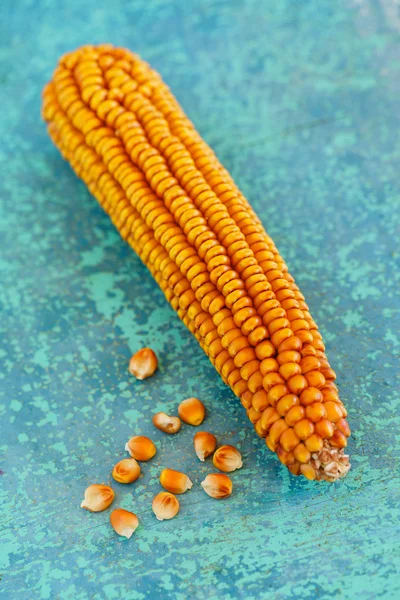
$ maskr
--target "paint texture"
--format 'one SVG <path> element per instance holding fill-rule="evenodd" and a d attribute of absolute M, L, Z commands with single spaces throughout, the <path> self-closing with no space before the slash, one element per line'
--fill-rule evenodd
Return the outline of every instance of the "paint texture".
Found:
<path fill-rule="evenodd" d="M 399 363 L 400 349 L 400 194 L 398 175 L 400 152 L 398 99 L 400 90 L 399 15 L 392 0 L 319 2 L 235 0 L 162 0 L 126 2 L 4 0 L 1 5 L 0 91 L 3 99 L 0 120 L 0 598 L 7 600 L 165 599 L 188 600 L 361 598 L 387 600 L 400 597 Z M 346 479 L 332 486 L 293 478 L 254 433 L 244 411 L 170 307 L 140 261 L 122 241 L 104 213 L 51 144 L 40 116 L 40 93 L 61 54 L 83 44 L 108 41 L 135 50 L 163 75 L 188 114 L 255 208 L 295 276 L 324 337 L 353 431 L 349 446 L 353 467 Z M 213 465 L 198 462 L 191 445 L 195 429 L 185 425 L 177 436 L 166 436 L 152 426 L 151 416 L 161 410 L 174 415 L 182 397 L 202 397 L 209 411 L 204 426 L 222 442 L 237 445 L 244 458 L 244 469 L 232 474 L 234 494 L 220 503 L 206 496 L 199 485 Z M 154 459 L 142 467 L 143 476 L 130 487 L 113 482 L 115 505 L 137 513 L 141 525 L 130 540 L 118 538 L 109 525 L 109 511 L 93 515 L 79 508 L 86 485 L 111 481 L 111 467 L 124 456 L 124 442 L 135 433 L 153 437 L 159 451 Z M 181 511 L 175 520 L 158 523 L 151 510 L 151 500 L 159 490 L 158 475 L 165 466 L 187 472 L 195 486 L 181 498 Z M 130 354 L 142 346 L 152 346 L 159 354 L 160 368 L 155 377 L 138 383 L 126 372 Z"/>

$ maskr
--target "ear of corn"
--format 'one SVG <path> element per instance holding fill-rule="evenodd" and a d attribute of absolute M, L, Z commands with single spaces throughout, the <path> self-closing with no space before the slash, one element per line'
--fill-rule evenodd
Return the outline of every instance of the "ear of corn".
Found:
<path fill-rule="evenodd" d="M 149 269 L 178 315 L 193 334 L 223 379 L 240 399 L 258 434 L 293 474 L 301 474 L 310 479 L 333 481 L 346 474 L 350 466 L 344 451 L 350 431 L 346 419 L 347 412 L 339 398 L 334 372 L 328 363 L 322 338 L 305 301 L 274 244 L 250 206 L 212 151 L 202 139 L 158 74 L 137 56 L 126 50 L 104 45 L 84 47 L 63 57 L 43 93 L 43 113 L 52 140 L 108 214 L 124 239 L 129 243 Z"/>

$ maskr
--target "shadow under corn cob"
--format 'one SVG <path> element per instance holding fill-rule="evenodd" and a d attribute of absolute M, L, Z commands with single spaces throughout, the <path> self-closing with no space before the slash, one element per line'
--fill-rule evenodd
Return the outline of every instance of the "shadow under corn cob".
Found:
<path fill-rule="evenodd" d="M 334 373 L 327 360 L 323 342 L 302 295 L 273 243 L 252 209 L 212 151 L 202 139 L 158 74 L 136 55 L 125 49 L 102 45 L 83 47 L 63 57 L 43 93 L 43 112 L 51 138 L 109 215 L 123 238 L 129 243 L 149 269 L 179 316 L 194 335 L 223 379 L 240 399 L 258 434 L 294 475 L 302 474 L 309 479 L 333 481 L 345 475 L 351 466 L 344 452 L 350 432 L 346 419 L 347 412 L 339 398 Z"/>

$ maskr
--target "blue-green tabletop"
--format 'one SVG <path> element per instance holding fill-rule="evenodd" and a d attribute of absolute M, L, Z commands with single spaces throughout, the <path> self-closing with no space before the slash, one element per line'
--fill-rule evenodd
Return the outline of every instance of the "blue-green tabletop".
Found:
<path fill-rule="evenodd" d="M 141 0 L 104 2 L 96 0 L 2 0 L 0 7 L 0 236 L 0 596 L 2 600 L 134 600 L 159 599 L 193 600 L 400 599 L 399 419 L 400 289 L 399 262 L 400 216 L 399 164 L 400 8 L 394 0 Z M 353 467 L 346 479 L 333 485 L 292 477 L 255 434 L 242 406 L 220 379 L 194 339 L 172 311 L 154 281 L 50 141 L 40 115 L 41 92 L 60 55 L 83 44 L 109 42 L 137 51 L 161 73 L 204 138 L 210 143 L 262 219 L 300 285 L 324 337 L 353 431 L 349 447 Z M 203 399 L 209 412 L 202 428 L 214 432 L 220 442 L 235 444 L 243 454 L 244 468 L 232 475 L 234 491 L 229 500 L 218 502 L 206 496 L 199 484 L 213 465 L 199 462 L 192 449 L 193 427 L 185 426 L 177 436 L 166 436 L 152 427 L 151 416 L 160 409 L 174 414 L 181 399 L 193 395 Z M 95 515 L 79 508 L 87 484 L 112 482 L 117 505 L 137 513 L 141 525 L 130 540 L 118 537 L 109 525 L 109 510 Z M 181 499 L 181 511 L 173 521 L 157 522 L 150 508 L 162 466 L 184 470 L 195 484 Z M 123 456 L 126 439 L 135 434 L 151 435 L 159 449 L 154 459 L 142 466 L 143 476 L 130 487 L 112 481 L 110 468 Z M 137 383 L 126 371 L 130 354 L 142 346 L 152 346 L 159 355 L 160 369 L 153 378 Z"/>

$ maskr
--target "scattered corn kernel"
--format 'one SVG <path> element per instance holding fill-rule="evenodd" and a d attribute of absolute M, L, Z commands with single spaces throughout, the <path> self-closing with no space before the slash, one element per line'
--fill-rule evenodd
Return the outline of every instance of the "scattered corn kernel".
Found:
<path fill-rule="evenodd" d="M 194 437 L 194 445 L 195 451 L 200 461 L 204 461 L 207 457 L 214 453 L 217 445 L 217 441 L 216 437 L 212 434 L 208 432 L 197 432 Z"/>
<path fill-rule="evenodd" d="M 138 517 L 133 513 L 121 508 L 119 508 L 112 511 L 110 515 L 110 521 L 113 528 L 118 535 L 125 537 L 129 539 L 138 527 L 139 523 Z"/>
<path fill-rule="evenodd" d="M 142 380 L 149 377 L 153 375 L 157 368 L 158 364 L 158 360 L 156 355 L 152 349 L 148 348 L 142 348 L 131 357 L 128 370 L 133 375 L 138 379 Z"/>
<path fill-rule="evenodd" d="M 175 494 L 182 494 L 188 490 L 192 488 L 193 484 L 187 475 L 181 472 L 175 470 L 169 469 L 164 469 L 160 476 L 160 482 L 163 487 L 168 491 Z"/>
<path fill-rule="evenodd" d="M 230 445 L 223 445 L 216 450 L 213 456 L 213 463 L 215 467 L 221 471 L 226 472 L 232 472 L 242 467 L 242 457 L 239 451 L 234 447 Z"/>
<path fill-rule="evenodd" d="M 170 434 L 174 434 L 178 432 L 181 427 L 181 420 L 177 417 L 167 415 L 165 412 L 159 412 L 153 416 L 152 420 L 154 425 L 160 430 L 166 433 Z"/>
<path fill-rule="evenodd" d="M 204 480 L 201 485 L 206 493 L 211 497 L 217 499 L 221 499 L 226 498 L 231 495 L 232 491 L 232 482 L 229 476 L 225 474 L 221 473 L 214 473 L 212 474 L 208 474 Z"/>
<path fill-rule="evenodd" d="M 152 504 L 152 509 L 157 519 L 161 521 L 166 520 L 172 519 L 179 512 L 180 506 L 179 500 L 172 493 L 166 492 L 159 492 L 154 498 Z"/>
<path fill-rule="evenodd" d="M 141 472 L 140 467 L 134 458 L 125 458 L 118 462 L 114 467 L 112 471 L 112 476 L 117 482 L 126 484 L 131 483 L 137 480 Z"/>
<path fill-rule="evenodd" d="M 130 455 L 133 458 L 140 461 L 146 461 L 152 458 L 156 453 L 156 448 L 153 442 L 148 438 L 144 436 L 133 436 L 126 444 L 125 449 Z"/>
<path fill-rule="evenodd" d="M 81 504 L 80 507 L 86 509 L 92 512 L 99 512 L 103 511 L 109 507 L 113 501 L 115 496 L 114 492 L 111 487 L 103 484 L 92 484 L 86 488 L 84 495 L 84 499 Z"/>
<path fill-rule="evenodd" d="M 195 426 L 199 426 L 203 421 L 205 417 L 205 408 L 203 403 L 199 399 L 195 398 L 188 398 L 180 403 L 178 409 L 178 413 L 181 419 L 186 423 Z"/>

